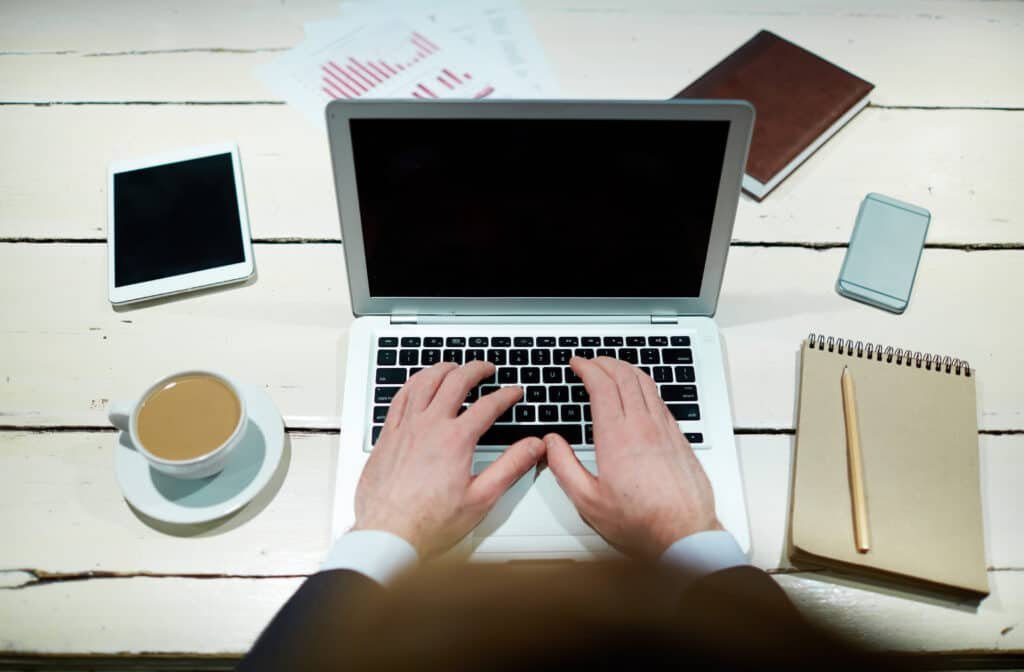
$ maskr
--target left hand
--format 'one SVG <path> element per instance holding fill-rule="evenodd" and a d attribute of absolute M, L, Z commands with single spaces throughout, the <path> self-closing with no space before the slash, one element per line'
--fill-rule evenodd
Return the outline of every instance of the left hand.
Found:
<path fill-rule="evenodd" d="M 460 367 L 451 363 L 436 364 L 413 375 L 394 398 L 381 433 L 362 474 L 357 490 L 355 505 L 356 522 L 353 529 L 382 530 L 396 534 L 414 546 L 422 558 L 447 551 L 478 524 L 501 496 L 545 455 L 545 443 L 539 438 L 531 437 L 516 442 L 478 476 L 471 475 L 473 453 L 479 439 L 501 414 L 520 400 L 524 391 L 519 387 L 505 387 L 481 398 L 462 414 L 457 415 L 468 392 L 496 370 L 493 364 L 475 361 Z"/>

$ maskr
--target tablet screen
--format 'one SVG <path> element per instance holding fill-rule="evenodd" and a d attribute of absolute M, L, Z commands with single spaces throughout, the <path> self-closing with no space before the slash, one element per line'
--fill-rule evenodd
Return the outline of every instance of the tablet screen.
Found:
<path fill-rule="evenodd" d="M 214 155 L 114 174 L 114 286 L 119 287 L 239 263 L 245 260 L 238 201 L 231 153 Z"/>

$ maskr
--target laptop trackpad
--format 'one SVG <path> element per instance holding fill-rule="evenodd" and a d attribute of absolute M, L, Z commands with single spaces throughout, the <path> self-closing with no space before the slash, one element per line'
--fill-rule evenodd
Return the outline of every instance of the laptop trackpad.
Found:
<path fill-rule="evenodd" d="M 542 536 L 596 536 L 595 532 L 581 519 L 574 506 L 557 482 L 551 470 L 545 467 L 539 470 L 531 469 L 500 499 L 494 508 L 477 527 L 472 534 L 473 538 L 517 536 L 523 538 Z M 473 474 L 479 474 L 499 456 L 476 456 L 473 466 Z M 597 474 L 596 463 L 583 459 L 581 464 L 593 474 Z"/>

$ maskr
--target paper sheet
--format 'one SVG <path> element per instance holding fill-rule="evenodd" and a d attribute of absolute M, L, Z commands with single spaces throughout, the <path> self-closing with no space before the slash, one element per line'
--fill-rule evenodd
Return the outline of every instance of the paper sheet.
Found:
<path fill-rule="evenodd" d="M 357 0 L 343 3 L 340 15 L 335 19 L 307 24 L 305 41 L 256 73 L 278 95 L 302 111 L 315 125 L 324 126 L 324 106 L 333 99 L 391 98 L 524 98 L 557 97 L 557 86 L 538 43 L 522 10 L 511 0 L 476 3 L 465 0 L 426 3 L 403 0 L 380 2 Z"/>

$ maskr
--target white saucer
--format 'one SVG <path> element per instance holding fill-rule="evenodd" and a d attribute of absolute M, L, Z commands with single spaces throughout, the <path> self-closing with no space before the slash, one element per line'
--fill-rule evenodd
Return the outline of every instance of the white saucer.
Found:
<path fill-rule="evenodd" d="M 269 482 L 281 460 L 284 447 L 284 429 L 282 419 L 268 394 L 262 389 L 241 385 L 249 415 L 249 422 L 244 437 L 222 471 L 213 476 L 194 480 L 176 479 L 154 470 L 140 453 L 135 450 L 127 433 L 119 431 L 114 451 L 116 477 L 126 500 L 139 511 L 154 519 L 173 524 L 190 524 L 211 521 L 235 512 L 255 497 Z"/>

